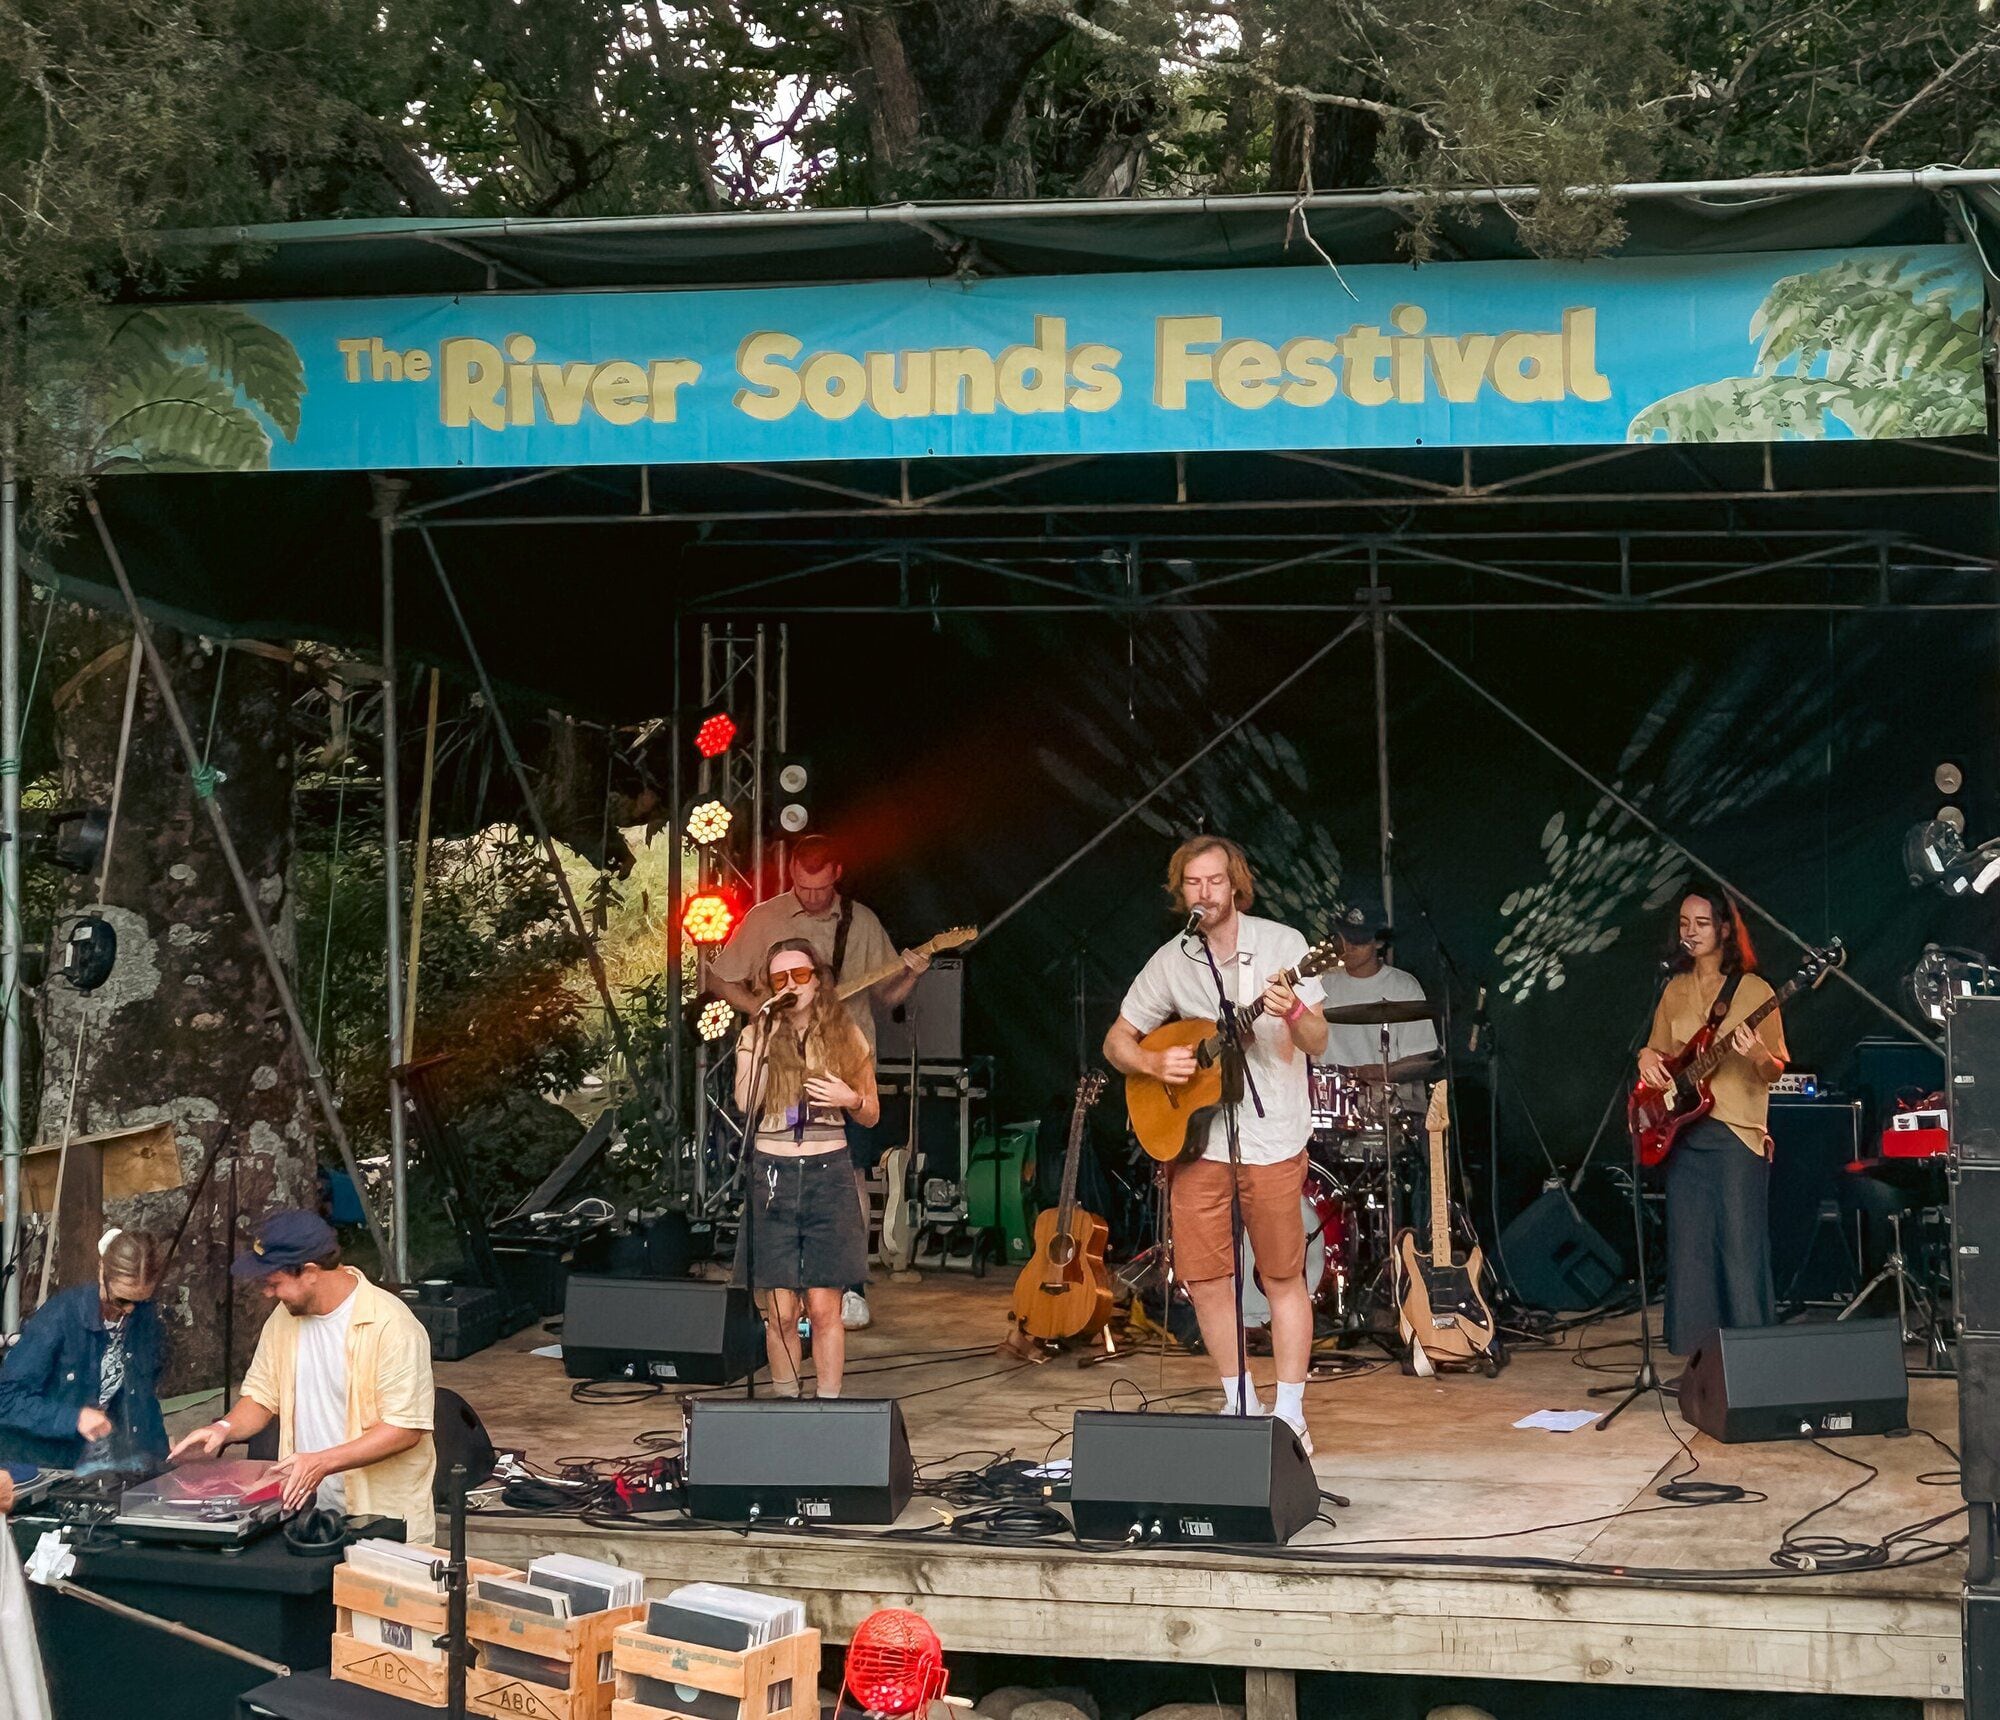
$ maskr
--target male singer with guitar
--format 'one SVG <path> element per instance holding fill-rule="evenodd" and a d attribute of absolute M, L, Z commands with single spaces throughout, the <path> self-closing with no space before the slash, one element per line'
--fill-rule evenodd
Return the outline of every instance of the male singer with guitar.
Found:
<path fill-rule="evenodd" d="M 751 907 L 729 942 L 709 959 L 707 985 L 738 1011 L 754 1017 L 762 1001 L 755 984 L 766 951 L 784 939 L 809 941 L 824 963 L 833 982 L 894 962 L 898 954 L 879 918 L 866 905 L 838 893 L 844 865 L 830 838 L 814 833 L 800 839 L 791 854 L 791 888 Z M 922 951 L 906 950 L 900 953 L 904 971 L 855 1000 L 849 1012 L 865 1041 L 872 1061 L 877 1043 L 876 1010 L 889 1011 L 905 1000 L 930 961 Z M 867 1211 L 866 1179 L 882 1155 L 875 1129 L 850 1121 L 846 1130 L 865 1230 Z M 850 1287 L 842 1299 L 843 1325 L 849 1329 L 865 1328 L 871 1321 L 863 1283 Z"/>
<path fill-rule="evenodd" d="M 1193 1301 L 1205 1347 L 1218 1366 L 1226 1412 L 1242 1406 L 1251 1414 L 1267 1414 L 1250 1380 L 1237 1377 L 1241 1310 L 1236 1298 L 1232 1194 L 1238 1198 L 1271 1316 L 1270 1326 L 1277 1379 L 1274 1412 L 1291 1426 L 1311 1452 L 1302 1398 L 1310 1360 L 1313 1313 L 1304 1275 L 1306 1242 L 1301 1203 L 1311 1122 L 1307 1061 L 1328 1043 L 1318 980 L 1307 978 L 1294 990 L 1280 976 L 1307 956 L 1306 938 L 1277 922 L 1249 915 L 1255 885 L 1242 847 L 1223 837 L 1202 834 L 1181 844 L 1169 861 L 1167 889 L 1176 911 L 1188 917 L 1190 929 L 1158 949 L 1132 983 L 1102 1049 L 1118 1071 L 1183 1085 L 1195 1074 L 1195 1055 L 1184 1046 L 1150 1053 L 1140 1038 L 1171 1019 L 1214 1017 L 1219 1008 L 1211 956 L 1232 1005 L 1264 1004 L 1264 1013 L 1246 1028 L 1241 1091 L 1231 1083 L 1238 1164 L 1232 1169 L 1227 1116 L 1216 1116 L 1199 1155 L 1169 1171 L 1176 1272 Z"/>
<path fill-rule="evenodd" d="M 1755 972 L 1755 955 L 1730 899 L 1718 887 L 1697 884 L 1680 903 L 1673 976 L 1664 988 L 1645 1049 L 1637 1057 L 1641 1080 L 1664 1091 L 1673 1083 L 1666 1064 L 1712 1017 L 1729 1052 L 1712 1077 L 1713 1110 L 1679 1135 L 1666 1162 L 1667 1242 L 1665 1337 L 1671 1353 L 1686 1357 L 1720 1327 L 1762 1327 L 1776 1320 L 1768 1232 L 1769 1137 L 1766 1132 L 1769 1086 L 1783 1070 L 1788 1056 L 1780 1015 L 1775 1009 L 1752 1031 L 1744 1019 L 1773 995 L 1772 987 Z"/>

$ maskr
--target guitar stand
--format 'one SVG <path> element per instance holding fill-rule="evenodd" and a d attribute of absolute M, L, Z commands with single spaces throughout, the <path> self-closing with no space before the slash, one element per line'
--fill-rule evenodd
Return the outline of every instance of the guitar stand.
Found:
<path fill-rule="evenodd" d="M 1055 1353 L 1055 1346 L 1034 1338 L 1026 1332 L 1017 1317 L 1009 1313 L 1006 1334 L 998 1347 L 999 1353 L 1039 1365 L 1048 1362 Z"/>
<path fill-rule="evenodd" d="M 1087 1352 L 1077 1355 L 1077 1365 L 1080 1369 L 1093 1367 L 1108 1362 L 1125 1360 L 1124 1353 L 1119 1348 L 1108 1324 L 1102 1328 Z"/>

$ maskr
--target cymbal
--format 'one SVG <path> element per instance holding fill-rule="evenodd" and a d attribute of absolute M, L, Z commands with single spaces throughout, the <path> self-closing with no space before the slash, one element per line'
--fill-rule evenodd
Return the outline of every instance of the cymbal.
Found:
<path fill-rule="evenodd" d="M 1324 1019 L 1331 1025 L 1380 1025 L 1404 1023 L 1436 1019 L 1438 1011 L 1426 1001 L 1383 1000 L 1374 1002 L 1329 1007 L 1324 1012 Z"/>

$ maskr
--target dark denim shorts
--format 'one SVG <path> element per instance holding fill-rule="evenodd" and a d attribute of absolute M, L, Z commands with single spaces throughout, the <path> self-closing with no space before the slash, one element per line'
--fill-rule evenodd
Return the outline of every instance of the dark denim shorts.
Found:
<path fill-rule="evenodd" d="M 756 1289 L 846 1289 L 865 1280 L 867 1272 L 866 1235 L 857 1195 L 854 1163 L 846 1149 L 800 1157 L 755 1153 L 748 1168 L 745 1212 L 749 1221 L 741 1228 L 736 1271 L 737 1282 L 753 1282 Z"/>

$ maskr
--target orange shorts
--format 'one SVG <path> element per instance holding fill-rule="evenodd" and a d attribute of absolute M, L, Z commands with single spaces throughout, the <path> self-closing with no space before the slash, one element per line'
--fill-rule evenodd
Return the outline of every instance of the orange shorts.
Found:
<path fill-rule="evenodd" d="M 1171 1191 L 1175 1270 L 1181 1281 L 1193 1283 L 1228 1277 L 1233 1274 L 1231 1192 L 1232 1174 L 1240 1190 L 1244 1226 L 1256 1258 L 1259 1277 L 1277 1283 L 1304 1275 L 1306 1241 L 1302 1212 L 1302 1196 L 1308 1160 L 1304 1149 L 1292 1158 L 1269 1165 L 1246 1164 L 1234 1171 L 1227 1162 L 1202 1158 L 1175 1166 L 1172 1174 Z"/>

